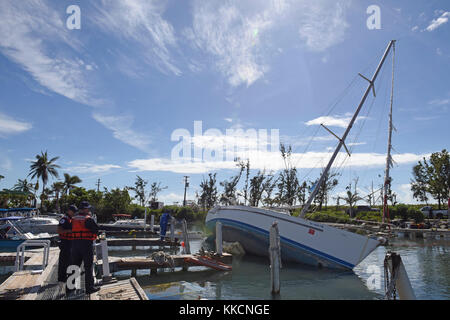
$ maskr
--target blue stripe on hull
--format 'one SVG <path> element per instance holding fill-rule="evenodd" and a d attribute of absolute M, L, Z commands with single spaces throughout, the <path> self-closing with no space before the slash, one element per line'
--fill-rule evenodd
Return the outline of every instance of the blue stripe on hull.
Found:
<path fill-rule="evenodd" d="M 223 237 L 225 241 L 239 241 L 246 251 L 257 255 L 268 256 L 269 240 L 269 232 L 263 229 L 238 221 L 227 219 L 212 219 L 207 224 L 209 228 L 212 228 L 218 220 L 223 224 Z M 320 263 L 323 267 L 343 269 L 353 269 L 354 265 L 320 251 L 281 236 L 280 237 L 281 250 L 282 256 L 282 260 L 289 261 L 298 262 L 310 265 L 316 266 Z"/>

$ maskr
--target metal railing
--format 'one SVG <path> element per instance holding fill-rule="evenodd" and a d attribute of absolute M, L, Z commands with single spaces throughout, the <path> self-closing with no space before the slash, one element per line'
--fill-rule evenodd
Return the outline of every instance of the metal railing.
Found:
<path fill-rule="evenodd" d="M 42 271 L 45 269 L 48 264 L 50 247 L 51 245 L 51 241 L 49 240 L 26 240 L 26 241 L 20 244 L 17 248 L 16 258 L 15 263 L 15 272 L 23 270 L 24 266 L 25 255 L 25 251 L 27 247 L 44 247 L 43 256 Z"/>

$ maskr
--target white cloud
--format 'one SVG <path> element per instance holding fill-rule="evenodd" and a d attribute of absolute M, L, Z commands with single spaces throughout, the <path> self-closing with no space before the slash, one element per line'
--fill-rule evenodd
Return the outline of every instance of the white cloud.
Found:
<path fill-rule="evenodd" d="M 345 33 L 349 26 L 345 17 L 345 12 L 350 2 L 348 1 L 311 1 L 303 3 L 304 8 L 302 8 L 303 13 L 300 21 L 299 34 L 301 38 L 306 41 L 307 47 L 313 51 L 323 51 L 343 41 L 345 36 Z"/>
<path fill-rule="evenodd" d="M 132 116 L 115 116 L 103 115 L 98 113 L 94 113 L 93 118 L 100 123 L 113 132 L 113 136 L 117 139 L 121 141 L 142 151 L 148 152 L 151 141 L 150 137 L 146 135 L 135 132 L 132 128 L 134 120 Z"/>
<path fill-rule="evenodd" d="M 97 13 L 92 16 L 91 21 L 100 27 L 102 30 L 119 37 L 128 42 L 126 48 L 131 44 L 140 50 L 136 50 L 144 62 L 155 67 L 162 72 L 180 75 L 181 71 L 176 67 L 168 48 L 176 46 L 176 41 L 174 29 L 170 23 L 161 17 L 165 10 L 164 1 L 152 0 L 129 0 L 125 1 L 107 0 L 101 0 L 101 7 L 97 5 Z"/>
<path fill-rule="evenodd" d="M 193 24 L 192 28 L 186 29 L 184 33 L 188 40 L 190 40 L 196 48 L 200 49 L 212 55 L 216 58 L 215 64 L 219 71 L 225 75 L 232 86 L 238 86 L 242 84 L 249 86 L 264 75 L 268 68 L 260 51 L 260 41 L 261 35 L 272 26 L 272 20 L 273 16 L 267 11 L 257 12 L 251 15 L 245 15 L 238 7 L 239 3 L 233 2 L 195 1 L 193 7 Z"/>
<path fill-rule="evenodd" d="M 99 102 L 89 96 L 87 85 L 87 79 L 82 71 L 83 62 L 79 59 L 73 59 L 66 53 L 65 49 L 75 49 L 80 46 L 77 40 L 69 35 L 68 31 L 59 13 L 48 6 L 45 1 L 34 0 L 26 1 L 2 0 L 0 4 L 0 52 L 19 65 L 26 71 L 41 85 L 54 92 L 78 102 L 95 105 Z M 64 45 L 64 49 L 55 49 L 55 43 Z"/>
<path fill-rule="evenodd" d="M 350 122 L 352 117 L 346 114 L 347 115 L 341 116 L 338 115 L 334 116 L 324 116 L 316 118 L 305 123 L 307 126 L 320 125 L 322 124 L 326 126 L 335 127 L 347 128 L 347 127 Z M 367 119 L 367 117 L 361 116 L 359 116 L 356 121 Z"/>
<path fill-rule="evenodd" d="M 102 165 L 91 164 L 87 163 L 88 164 L 81 164 L 78 166 L 71 167 L 64 169 L 70 172 L 81 173 L 102 173 L 107 172 L 113 169 L 120 169 L 121 167 L 117 165 L 108 164 Z"/>
<path fill-rule="evenodd" d="M 448 22 L 450 16 L 450 12 L 444 12 L 439 18 L 435 19 L 432 20 L 430 24 L 426 29 L 426 30 L 430 32 L 433 31 L 438 28 L 444 24 Z"/>
<path fill-rule="evenodd" d="M 450 103 L 450 99 L 436 99 L 431 101 L 430 100 L 429 105 L 442 106 L 449 105 Z"/>
<path fill-rule="evenodd" d="M 193 27 L 184 30 L 185 37 L 197 48 L 214 57 L 216 68 L 227 78 L 230 85 L 234 87 L 244 84 L 249 86 L 262 77 L 270 70 L 269 61 L 270 57 L 280 53 L 278 47 L 270 45 L 269 38 L 281 38 L 293 25 L 299 29 L 299 38 L 306 43 L 307 48 L 316 51 L 323 51 L 343 41 L 348 25 L 345 19 L 345 13 L 349 1 L 338 1 L 320 0 L 303 2 L 288 0 L 274 0 L 248 3 L 243 1 L 195 1 L 193 5 Z M 276 35 L 273 31 L 277 31 Z"/>
<path fill-rule="evenodd" d="M 31 129 L 33 125 L 29 123 L 16 120 L 2 113 L 0 113 L 0 138 L 3 137 L 7 137 L 5 136 L 12 135 L 22 133 Z"/>
<path fill-rule="evenodd" d="M 169 159 L 157 158 L 151 159 L 139 159 L 129 162 L 128 166 L 138 171 L 164 171 L 178 173 L 200 174 L 220 170 L 233 169 L 236 167 L 233 161 L 186 162 L 178 161 L 173 161 Z M 384 167 L 386 159 L 386 154 L 368 153 L 354 153 L 351 157 L 346 159 L 347 154 L 340 151 L 334 163 L 333 167 L 339 167 L 343 164 L 344 168 L 350 166 L 353 168 L 358 167 Z M 284 163 L 280 156 L 279 152 L 252 152 L 249 158 L 252 169 L 263 170 L 272 170 L 276 171 L 284 168 Z M 298 169 L 305 169 L 320 168 L 326 165 L 331 156 L 330 152 L 309 152 L 305 153 L 292 153 L 292 162 Z M 395 162 L 399 165 L 417 162 L 425 157 L 430 156 L 408 153 L 393 156 Z"/>

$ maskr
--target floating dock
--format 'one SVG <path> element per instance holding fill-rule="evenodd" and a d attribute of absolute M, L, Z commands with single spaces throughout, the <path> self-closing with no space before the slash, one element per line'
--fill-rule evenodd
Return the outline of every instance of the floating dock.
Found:
<path fill-rule="evenodd" d="M 158 269 L 173 268 L 181 268 L 186 271 L 189 267 L 198 266 L 200 264 L 193 262 L 196 256 L 191 254 L 185 254 L 183 255 L 171 255 L 167 257 L 168 258 L 161 261 L 155 260 L 149 257 L 109 257 L 109 264 L 111 272 L 114 272 L 126 270 L 132 270 L 133 274 L 138 270 L 144 269 L 149 270 L 151 275 L 156 274 Z M 223 253 L 221 256 L 213 257 L 220 263 L 230 265 L 232 264 L 232 254 Z M 97 260 L 96 265 L 101 268 L 103 263 L 102 260 Z"/>
<path fill-rule="evenodd" d="M 158 238 L 108 238 L 107 241 L 108 247 L 121 246 L 131 246 L 134 250 L 138 246 L 155 246 L 168 247 L 172 247 L 181 246 L 180 242 L 175 239 L 175 241 L 166 240 L 162 241 Z"/>

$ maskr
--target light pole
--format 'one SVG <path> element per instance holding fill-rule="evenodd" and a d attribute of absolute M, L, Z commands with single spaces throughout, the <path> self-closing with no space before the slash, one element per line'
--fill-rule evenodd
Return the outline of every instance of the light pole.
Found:
<path fill-rule="evenodd" d="M 186 193 L 187 189 L 189 186 L 189 176 L 184 176 L 184 181 L 185 185 L 184 194 L 183 206 L 186 206 Z"/>

